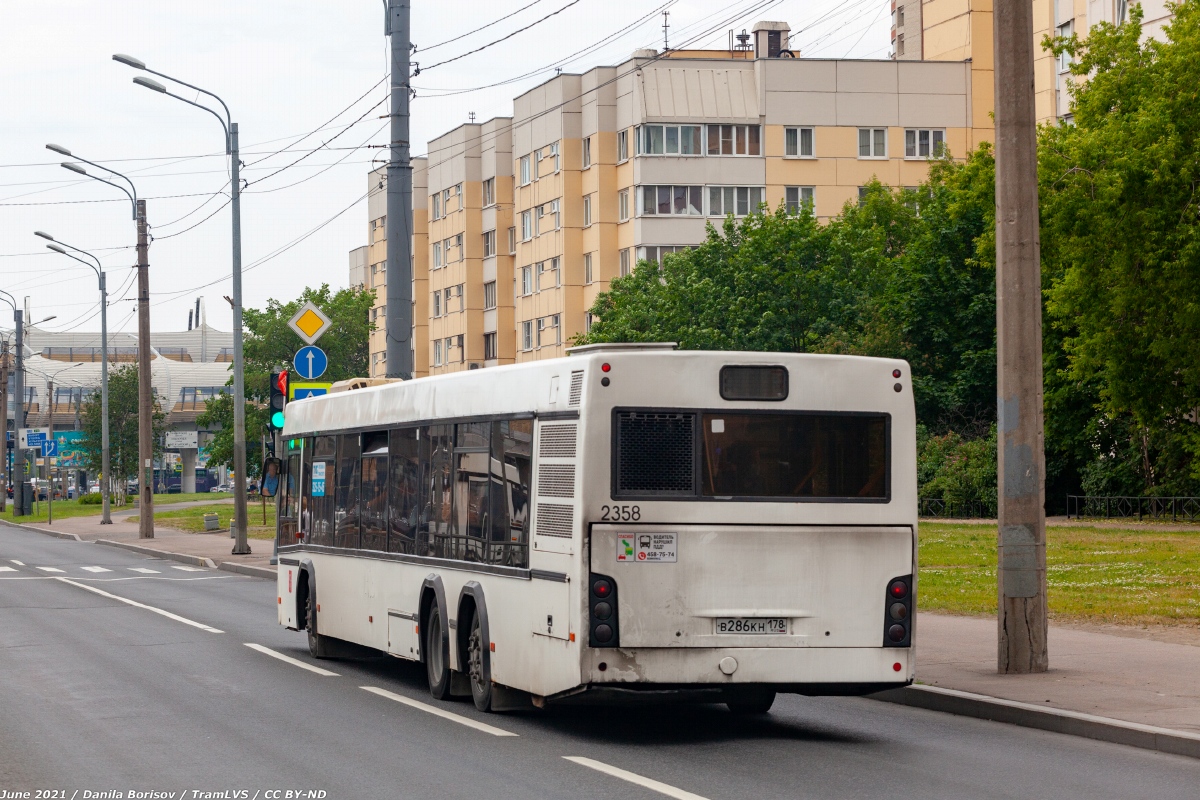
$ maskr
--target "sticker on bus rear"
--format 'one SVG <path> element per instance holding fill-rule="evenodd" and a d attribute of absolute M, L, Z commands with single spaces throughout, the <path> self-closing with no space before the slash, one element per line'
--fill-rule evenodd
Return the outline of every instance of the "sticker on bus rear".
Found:
<path fill-rule="evenodd" d="M 633 561 L 647 563 L 660 563 L 677 562 L 677 533 L 642 533 L 630 535 L 618 535 L 617 540 L 617 562 Z"/>

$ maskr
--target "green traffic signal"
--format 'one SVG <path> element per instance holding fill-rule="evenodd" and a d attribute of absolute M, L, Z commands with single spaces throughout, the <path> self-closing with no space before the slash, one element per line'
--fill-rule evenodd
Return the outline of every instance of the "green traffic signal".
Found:
<path fill-rule="evenodd" d="M 283 411 L 276 411 L 272 413 L 270 420 L 273 427 L 277 429 L 282 430 L 284 426 L 285 416 Z"/>

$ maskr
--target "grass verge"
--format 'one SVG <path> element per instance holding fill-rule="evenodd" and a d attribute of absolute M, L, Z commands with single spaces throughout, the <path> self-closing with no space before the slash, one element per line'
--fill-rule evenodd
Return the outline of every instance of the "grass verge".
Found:
<path fill-rule="evenodd" d="M 1047 529 L 1048 604 L 1052 620 L 1128 625 L 1200 625 L 1200 532 L 1174 532 L 1081 525 L 1072 527 L 1054 526 Z M 993 526 L 946 523 L 921 523 L 920 528 L 919 605 L 922 609 L 969 615 L 994 615 L 996 611 L 996 530 Z"/>
<path fill-rule="evenodd" d="M 53 505 L 53 515 L 55 520 L 85 516 L 99 516 L 102 512 L 102 504 L 82 504 L 78 499 L 54 500 Z M 14 506 L 10 497 L 6 502 L 4 511 L 0 515 L 0 519 L 20 523 L 47 522 L 49 509 L 46 501 L 38 501 L 34 506 L 35 514 L 14 518 Z M 187 494 L 155 494 L 155 504 L 220 500 L 233 497 L 227 493 L 189 493 Z M 133 498 L 127 498 L 125 505 L 118 505 L 114 496 L 111 507 L 112 513 L 133 510 Z"/>
<path fill-rule="evenodd" d="M 234 506 L 229 504 L 206 504 L 188 508 L 156 512 L 154 516 L 156 524 L 191 533 L 201 533 L 205 532 L 204 515 L 212 513 L 217 514 L 221 529 L 228 531 L 234 512 Z M 266 504 L 265 523 L 261 503 L 250 502 L 248 510 L 249 521 L 248 538 L 273 540 L 275 529 L 275 510 L 273 501 Z M 139 521 L 136 515 L 129 518 L 130 523 Z"/>

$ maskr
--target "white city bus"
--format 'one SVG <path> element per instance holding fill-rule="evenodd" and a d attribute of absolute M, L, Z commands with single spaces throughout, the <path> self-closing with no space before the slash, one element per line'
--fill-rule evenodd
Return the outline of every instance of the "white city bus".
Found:
<path fill-rule="evenodd" d="M 912 682 L 917 541 L 914 403 L 906 362 L 873 358 L 775 353 L 677 351 L 669 344 L 578 346 L 565 358 L 396 382 L 309 399 L 288 405 L 284 434 L 286 478 L 279 496 L 279 623 L 305 631 L 314 657 L 335 656 L 347 641 L 424 663 L 432 696 L 467 695 L 484 711 L 640 693 L 691 692 L 743 712 L 766 712 L 777 693 L 861 694 Z"/>

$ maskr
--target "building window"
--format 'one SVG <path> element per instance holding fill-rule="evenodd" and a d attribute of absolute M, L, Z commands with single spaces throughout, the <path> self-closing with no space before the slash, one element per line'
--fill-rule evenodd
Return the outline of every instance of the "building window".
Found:
<path fill-rule="evenodd" d="M 533 274 L 531 266 L 526 266 L 521 268 L 521 295 L 526 296 L 533 294 Z"/>
<path fill-rule="evenodd" d="M 440 193 L 435 193 L 431 196 L 432 212 L 432 218 L 436 220 L 442 218 L 442 206 Z"/>
<path fill-rule="evenodd" d="M 760 187 L 745 187 L 709 186 L 709 216 L 726 216 L 732 214 L 736 216 L 744 216 L 757 212 L 763 200 L 764 190 Z"/>
<path fill-rule="evenodd" d="M 540 318 L 536 320 L 536 347 L 541 348 L 544 343 L 549 344 L 549 338 L 545 335 L 548 319 L 546 318 Z"/>
<path fill-rule="evenodd" d="M 702 215 L 703 192 L 701 186 L 642 186 L 638 194 L 639 205 L 638 213 L 642 215 Z"/>
<path fill-rule="evenodd" d="M 486 258 L 496 255 L 496 233 L 494 229 L 483 233 L 483 257 Z"/>
<path fill-rule="evenodd" d="M 442 340 L 435 340 L 433 343 L 433 359 L 435 367 L 442 365 Z"/>
<path fill-rule="evenodd" d="M 484 310 L 496 309 L 497 305 L 496 281 L 490 281 L 483 284 L 484 296 Z"/>
<path fill-rule="evenodd" d="M 896 40 L 896 55 L 901 56 L 905 55 L 904 34 L 902 33 L 898 33 Z M 901 19 L 903 18 L 902 9 L 901 11 Z"/>
<path fill-rule="evenodd" d="M 482 194 L 483 206 L 487 207 L 495 204 L 495 177 L 484 180 L 482 184 Z"/>
<path fill-rule="evenodd" d="M 814 128 L 785 128 L 785 156 L 794 157 L 814 157 Z"/>
<path fill-rule="evenodd" d="M 559 148 L 559 143 L 555 142 L 549 146 L 549 157 L 553 158 L 554 166 L 554 173 L 560 172 L 561 164 Z"/>
<path fill-rule="evenodd" d="M 592 328 L 594 318 L 592 313 L 589 312 L 585 314 L 585 333 L 589 333 Z"/>
<path fill-rule="evenodd" d="M 899 27 L 904 27 L 904 6 L 897 6 L 896 16 L 897 14 L 897 23 Z"/>
<path fill-rule="evenodd" d="M 533 323 L 530 321 L 522 322 L 522 351 L 529 351 L 533 349 Z"/>
<path fill-rule="evenodd" d="M 590 167 L 592 163 L 591 148 L 592 137 L 585 137 L 582 141 L 582 168 L 586 169 Z"/>
<path fill-rule="evenodd" d="M 859 136 L 859 158 L 887 158 L 886 137 L 886 129 L 860 128 L 858 132 Z"/>
<path fill-rule="evenodd" d="M 620 273 L 622 277 L 626 276 L 631 272 L 630 255 L 630 249 L 626 248 L 619 251 Z"/>
<path fill-rule="evenodd" d="M 517 238 L 516 237 L 516 228 L 511 226 L 508 230 L 508 250 L 510 255 L 515 255 L 516 251 Z"/>
<path fill-rule="evenodd" d="M 460 363 L 465 362 L 464 334 L 460 334 L 455 337 L 451 337 L 454 341 L 455 347 L 457 348 L 459 355 L 458 360 Z"/>
<path fill-rule="evenodd" d="M 441 300 L 442 296 L 440 291 L 434 291 L 432 294 L 432 317 L 436 318 L 442 316 L 442 305 Z"/>
<path fill-rule="evenodd" d="M 586 253 L 584 256 L 584 280 L 585 284 L 590 284 L 594 282 L 593 269 L 593 253 Z"/>
<path fill-rule="evenodd" d="M 495 360 L 497 357 L 497 333 L 493 332 L 489 333 L 485 333 L 483 338 L 484 360 Z"/>
<path fill-rule="evenodd" d="M 864 206 L 869 193 L 868 191 L 868 187 L 862 186 L 858 186 L 858 206 L 860 207 Z"/>
<path fill-rule="evenodd" d="M 530 157 L 527 155 L 521 157 L 519 163 L 520 185 L 524 186 L 529 184 L 531 182 L 530 175 Z"/>
<path fill-rule="evenodd" d="M 442 266 L 442 246 L 441 242 L 434 242 L 432 246 L 432 265 L 435 270 Z"/>
<path fill-rule="evenodd" d="M 456 261 L 463 261 L 465 257 L 463 243 L 464 245 L 464 234 L 459 233 L 454 238 L 454 245 L 457 255 Z"/>
<path fill-rule="evenodd" d="M 760 129 L 758 125 L 707 125 L 707 154 L 711 156 L 722 155 L 744 155 L 757 156 L 761 154 Z"/>
<path fill-rule="evenodd" d="M 636 252 L 638 262 L 645 261 L 655 262 L 661 265 L 663 256 L 670 253 L 684 251 L 691 248 L 685 246 L 639 246 Z"/>
<path fill-rule="evenodd" d="M 639 126 L 637 139 L 638 151 L 639 155 L 702 155 L 701 142 L 701 125 L 666 125 L 650 124 Z"/>
<path fill-rule="evenodd" d="M 789 213 L 798 213 L 802 206 L 808 205 L 811 209 L 814 203 L 814 187 L 809 186 L 797 187 L 785 187 L 785 202 L 786 208 Z"/>
<path fill-rule="evenodd" d="M 911 129 L 905 129 L 905 158 L 920 158 L 939 157 L 943 154 L 945 147 L 945 130 Z"/>
<path fill-rule="evenodd" d="M 1058 73 L 1065 73 L 1069 71 L 1072 61 L 1071 54 L 1065 51 L 1058 55 L 1057 60 Z M 1064 38 L 1069 38 L 1073 33 L 1073 20 L 1069 20 L 1057 26 L 1056 31 L 1056 36 Z"/>
<path fill-rule="evenodd" d="M 522 212 L 521 217 L 522 241 L 530 241 L 533 237 L 533 225 L 532 212 L 527 210 Z"/>
<path fill-rule="evenodd" d="M 629 158 L 628 137 L 628 130 L 622 130 L 617 132 L 617 147 L 618 163 L 625 161 Z"/>
<path fill-rule="evenodd" d="M 561 276 L 560 261 L 559 257 L 553 257 L 549 263 L 549 268 L 553 273 L 554 283 L 552 284 L 556 287 L 561 286 Z"/>
<path fill-rule="evenodd" d="M 629 219 L 630 215 L 629 202 L 629 193 L 627 189 L 619 190 L 618 197 L 618 212 L 619 221 L 623 222 Z"/>
<path fill-rule="evenodd" d="M 1127 20 L 1128 16 L 1128 4 L 1127 0 L 1117 0 L 1116 4 L 1115 19 L 1115 24 L 1120 25 L 1124 24 Z"/>
<path fill-rule="evenodd" d="M 592 224 L 592 195 L 586 195 L 583 199 L 583 224 L 585 228 Z"/>

